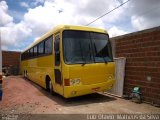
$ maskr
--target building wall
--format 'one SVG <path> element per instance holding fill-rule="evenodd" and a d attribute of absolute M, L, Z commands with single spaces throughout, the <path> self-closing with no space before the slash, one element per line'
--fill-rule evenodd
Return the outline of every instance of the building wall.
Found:
<path fill-rule="evenodd" d="M 158 104 L 160 105 L 160 27 L 155 27 L 157 28 L 154 28 L 142 31 L 129 34 L 117 37 L 111 39 L 112 43 L 115 43 L 115 57 L 126 57 L 125 77 L 124 84 L 124 93 L 128 95 L 130 94 L 132 89 L 136 86 L 137 86 L 141 87 L 142 93 L 143 96 L 145 101 L 153 103 Z"/>
<path fill-rule="evenodd" d="M 5 67 L 9 67 L 9 72 L 12 74 L 17 73 L 15 74 L 19 73 L 20 63 L 20 52 L 10 51 L 2 51 L 2 59 L 3 57 L 2 63 L 3 69 Z"/>

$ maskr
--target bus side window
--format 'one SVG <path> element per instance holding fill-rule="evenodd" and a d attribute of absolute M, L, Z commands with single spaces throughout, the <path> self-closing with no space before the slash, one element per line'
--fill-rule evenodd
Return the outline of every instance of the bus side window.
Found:
<path fill-rule="evenodd" d="M 60 57 L 59 44 L 60 39 L 58 35 L 57 37 L 56 35 L 54 43 L 54 47 L 55 61 L 55 66 L 59 66 L 60 64 Z"/>

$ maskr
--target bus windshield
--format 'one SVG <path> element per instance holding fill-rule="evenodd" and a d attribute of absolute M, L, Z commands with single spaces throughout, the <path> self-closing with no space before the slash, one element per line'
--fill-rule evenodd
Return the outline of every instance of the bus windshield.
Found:
<path fill-rule="evenodd" d="M 113 61 L 112 55 L 110 41 L 109 43 L 109 38 L 107 34 L 93 32 L 81 31 L 79 31 L 67 30 L 63 32 L 63 46 L 64 60 L 66 64 L 79 64 L 96 63 L 100 63 L 105 62 L 105 63 Z"/>

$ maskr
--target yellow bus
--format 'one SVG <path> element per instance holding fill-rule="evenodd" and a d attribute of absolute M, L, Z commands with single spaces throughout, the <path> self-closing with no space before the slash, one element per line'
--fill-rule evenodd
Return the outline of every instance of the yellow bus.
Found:
<path fill-rule="evenodd" d="M 97 92 L 104 91 L 111 89 L 114 84 L 115 80 L 114 74 L 115 66 L 113 60 L 111 46 L 108 35 L 106 31 L 102 29 L 95 28 L 83 26 L 61 25 L 56 27 L 52 30 L 48 32 L 40 38 L 24 51 L 21 55 L 21 71 L 24 77 L 26 77 L 36 83 L 45 88 L 52 93 L 57 93 L 67 98 L 89 94 Z"/>

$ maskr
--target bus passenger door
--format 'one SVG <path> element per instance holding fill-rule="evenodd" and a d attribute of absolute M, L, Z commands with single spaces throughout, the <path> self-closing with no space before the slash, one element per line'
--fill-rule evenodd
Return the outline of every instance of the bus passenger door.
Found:
<path fill-rule="evenodd" d="M 60 56 L 61 52 L 60 54 L 60 36 L 58 33 L 55 37 L 54 44 L 54 72 L 55 84 L 53 84 L 53 88 L 55 91 L 56 92 L 60 94 L 61 95 L 63 95 L 63 89 L 62 74 L 61 68 L 61 64 L 60 60 L 61 62 L 60 58 L 61 60 Z"/>

